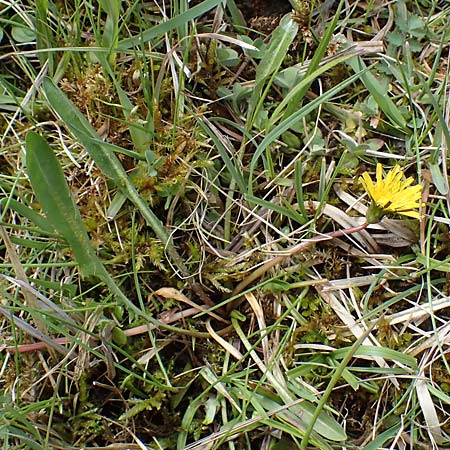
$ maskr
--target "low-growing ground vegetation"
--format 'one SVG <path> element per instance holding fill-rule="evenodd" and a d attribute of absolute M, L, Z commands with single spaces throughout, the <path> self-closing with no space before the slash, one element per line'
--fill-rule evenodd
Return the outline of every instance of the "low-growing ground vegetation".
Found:
<path fill-rule="evenodd" d="M 4 449 L 308 449 L 442 449 L 450 447 L 449 205 L 450 197 L 448 178 L 450 3 L 436 0 L 363 1 L 173 0 L 0 1 L 0 207 L 0 337 L 0 441 Z"/>

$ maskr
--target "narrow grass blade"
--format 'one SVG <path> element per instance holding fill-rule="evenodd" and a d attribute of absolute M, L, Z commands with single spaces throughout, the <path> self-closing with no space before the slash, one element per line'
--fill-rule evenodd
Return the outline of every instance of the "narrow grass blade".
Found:
<path fill-rule="evenodd" d="M 118 81 L 113 69 L 110 64 L 105 55 L 100 52 L 96 55 L 102 65 L 103 70 L 108 74 L 115 87 L 123 112 L 125 118 L 129 125 L 129 130 L 131 138 L 133 142 L 133 146 L 140 156 L 148 149 L 151 139 L 151 124 L 143 124 L 147 121 L 141 121 L 139 116 L 135 111 L 135 106 L 130 100 L 127 94 Z"/>
<path fill-rule="evenodd" d="M 191 8 L 185 12 L 146 30 L 137 36 L 135 36 L 123 40 L 118 43 L 118 50 L 125 50 L 136 46 L 140 46 L 153 39 L 161 37 L 163 34 L 183 25 L 188 22 L 208 12 L 223 2 L 223 0 L 206 0 L 201 3 Z"/>
<path fill-rule="evenodd" d="M 337 24 L 344 1 L 341 0 L 338 5 L 331 22 L 328 26 L 324 34 L 320 39 L 319 44 L 309 65 L 305 75 L 305 78 L 314 73 L 319 66 L 327 50 L 329 43 L 333 36 L 334 31 Z M 285 118 L 289 117 L 299 107 L 308 88 L 312 81 L 307 84 L 305 83 L 302 87 L 293 97 L 284 115 Z"/>
<path fill-rule="evenodd" d="M 273 111 L 268 123 L 269 131 L 275 123 L 282 117 L 286 119 L 298 110 L 300 104 L 305 92 L 314 80 L 324 73 L 330 70 L 334 67 L 344 62 L 353 57 L 351 54 L 346 54 L 335 58 L 329 62 L 304 75 L 300 82 L 289 92 L 284 97 Z"/>
<path fill-rule="evenodd" d="M 13 324 L 19 328 L 25 333 L 45 343 L 49 347 L 55 350 L 64 355 L 68 354 L 70 350 L 63 346 L 55 342 L 45 334 L 18 317 L 14 315 L 9 311 L 7 309 L 0 306 L 0 313 L 7 317 L 11 322 Z"/>
<path fill-rule="evenodd" d="M 54 229 L 47 219 L 32 209 L 23 204 L 16 200 L 9 198 L 5 198 L 0 200 L 0 210 L 3 215 L 3 209 L 6 208 L 10 209 L 18 213 L 19 215 L 28 219 L 36 225 L 43 231 L 49 234 L 53 234 L 55 231 Z"/>
<path fill-rule="evenodd" d="M 67 97 L 51 80 L 47 78 L 43 82 L 45 93 L 50 104 L 74 135 L 86 149 L 97 165 L 104 174 L 113 181 L 116 186 L 131 200 L 140 211 L 157 236 L 164 244 L 168 243 L 169 239 L 168 235 L 162 223 L 150 209 L 147 204 L 139 195 L 136 189 L 126 173 L 118 158 L 111 150 L 111 145 L 107 145 L 102 142 L 98 136 L 95 130 L 83 115 Z"/>
<path fill-rule="evenodd" d="M 258 146 L 252 157 L 250 164 L 249 177 L 247 189 L 249 195 L 253 195 L 253 173 L 259 159 L 265 150 L 283 133 L 316 108 L 321 104 L 325 102 L 356 80 L 361 77 L 361 72 L 358 73 L 350 77 L 336 86 L 302 107 L 288 118 L 279 123 L 275 128 L 268 133 Z"/>
<path fill-rule="evenodd" d="M 36 30 L 36 45 L 37 49 L 42 50 L 50 49 L 52 47 L 51 38 L 51 29 L 48 20 L 48 0 L 36 0 L 35 6 L 36 16 L 35 26 Z M 53 52 L 38 52 L 37 55 L 42 66 L 48 61 L 48 72 L 53 75 L 54 65 Z"/>
<path fill-rule="evenodd" d="M 211 138 L 215 145 L 217 150 L 230 174 L 233 178 L 239 188 L 241 193 L 245 193 L 246 189 L 245 182 L 241 171 L 235 162 L 231 159 L 229 155 L 231 152 L 227 151 L 227 144 L 224 140 L 219 130 L 209 120 L 204 117 L 198 117 L 198 123 L 207 135 Z"/>
<path fill-rule="evenodd" d="M 119 24 L 120 6 L 121 1 L 117 0 L 100 0 L 99 2 L 101 7 L 104 9 L 107 15 L 104 23 L 103 30 L 103 34 L 101 44 L 104 47 L 111 50 L 117 47 L 119 33 L 118 22 Z M 114 63 L 116 52 L 111 52 L 109 56 L 109 61 L 112 65 Z"/>
<path fill-rule="evenodd" d="M 283 205 L 279 205 L 271 201 L 265 200 L 252 195 L 248 195 L 247 198 L 248 201 L 255 204 L 276 212 L 283 216 L 288 217 L 295 221 L 299 223 L 304 223 L 305 221 L 304 217 L 295 210 L 291 205 L 287 204 Z"/>
<path fill-rule="evenodd" d="M 366 446 L 361 449 L 364 450 L 378 450 L 383 447 L 386 442 L 390 439 L 394 438 L 397 434 L 399 429 L 399 426 L 394 426 L 385 431 L 381 433 L 372 441 Z"/>
<path fill-rule="evenodd" d="M 354 357 L 361 356 L 371 356 L 380 357 L 384 359 L 389 359 L 395 361 L 408 367 L 414 370 L 417 370 L 417 362 L 415 358 L 411 356 L 406 354 L 389 348 L 361 345 L 353 354 Z M 345 348 L 341 348 L 333 352 L 333 356 L 336 360 L 343 359 L 349 351 L 353 351 L 351 346 Z"/>
<path fill-rule="evenodd" d="M 361 57 L 349 58 L 348 63 L 355 73 L 360 73 L 360 79 L 364 85 L 373 97 L 380 108 L 392 122 L 404 132 L 408 132 L 408 130 L 405 118 L 399 109 L 386 93 L 385 89 L 372 73 L 367 68 Z"/>

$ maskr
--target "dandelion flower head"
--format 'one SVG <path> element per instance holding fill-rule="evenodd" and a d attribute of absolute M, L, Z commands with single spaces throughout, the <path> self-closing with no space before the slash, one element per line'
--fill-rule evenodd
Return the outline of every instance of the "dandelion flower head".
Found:
<path fill-rule="evenodd" d="M 387 213 L 395 213 L 410 217 L 419 219 L 421 214 L 416 210 L 423 205 L 421 201 L 422 189 L 422 185 L 412 185 L 415 180 L 411 177 L 404 179 L 404 175 L 398 164 L 383 177 L 382 165 L 378 163 L 376 170 L 376 182 L 374 183 L 367 172 L 363 173 L 360 180 L 364 188 L 372 199 L 372 203 L 368 210 L 367 217 L 368 223 L 376 223 Z"/>

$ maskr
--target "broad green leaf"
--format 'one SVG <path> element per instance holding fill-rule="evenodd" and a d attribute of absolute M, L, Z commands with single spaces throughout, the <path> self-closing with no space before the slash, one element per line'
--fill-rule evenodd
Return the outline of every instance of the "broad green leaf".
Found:
<path fill-rule="evenodd" d="M 247 129 L 251 128 L 255 118 L 256 114 L 261 106 L 276 75 L 283 61 L 290 46 L 297 34 L 298 28 L 298 24 L 292 19 L 291 15 L 286 15 L 281 20 L 279 25 L 272 34 L 271 40 L 263 56 L 256 69 L 255 86 L 249 104 L 249 110 L 247 118 Z"/>
<path fill-rule="evenodd" d="M 398 433 L 398 431 L 402 425 L 401 426 L 400 421 L 396 426 L 392 427 L 378 435 L 366 446 L 361 449 L 364 450 L 378 450 L 381 448 L 385 447 L 385 443 L 389 440 L 395 437 Z"/>
<path fill-rule="evenodd" d="M 226 67 L 231 67 L 235 66 L 239 64 L 240 60 L 239 56 L 236 50 L 228 48 L 218 48 L 216 51 L 217 59 L 218 63 L 223 66 Z"/>
<path fill-rule="evenodd" d="M 439 164 L 430 163 L 430 170 L 433 182 L 436 187 L 441 195 L 447 195 L 448 193 L 448 184 L 447 180 L 443 177 L 441 170 L 441 168 Z"/>
<path fill-rule="evenodd" d="M 27 153 L 26 157 L 28 174 L 35 194 L 52 226 L 60 233 L 69 244 L 84 276 L 97 276 L 101 277 L 104 273 L 104 268 L 94 251 L 78 209 L 69 191 L 63 172 L 53 151 L 47 142 L 38 134 L 31 132 L 27 136 L 26 141 Z"/>
<path fill-rule="evenodd" d="M 114 146 L 101 142 L 95 130 L 83 115 L 59 88 L 50 80 L 46 78 L 43 81 L 43 87 L 49 103 L 73 134 L 85 148 L 99 168 L 136 207 L 140 212 L 157 237 L 165 246 L 167 254 L 183 276 L 188 277 L 189 273 L 183 261 L 174 247 L 167 231 L 162 223 L 149 207 L 146 201 L 141 197 L 116 156 L 111 150 Z M 102 279 L 115 294 L 120 297 L 125 304 L 142 314 L 137 307 L 128 300 L 116 285 L 105 270 Z M 171 329 L 169 325 L 164 325 L 165 329 Z M 163 326 L 159 321 L 158 326 Z M 117 146 L 118 151 L 122 150 Z"/>
<path fill-rule="evenodd" d="M 28 43 L 32 42 L 36 40 L 36 31 L 30 27 L 31 17 L 23 16 L 23 17 L 16 13 L 10 20 L 11 26 L 11 35 L 14 40 L 18 43 Z"/>
<path fill-rule="evenodd" d="M 91 243 L 77 207 L 69 191 L 63 172 L 53 151 L 45 139 L 36 133 L 30 132 L 27 136 L 26 141 L 27 153 L 26 157 L 28 174 L 35 194 L 52 226 L 64 237 L 70 246 L 84 276 L 95 276 L 104 282 L 115 296 L 129 311 L 145 318 L 157 326 L 163 325 L 154 319 L 147 316 L 126 297 L 105 269 L 101 261 L 96 254 Z"/>

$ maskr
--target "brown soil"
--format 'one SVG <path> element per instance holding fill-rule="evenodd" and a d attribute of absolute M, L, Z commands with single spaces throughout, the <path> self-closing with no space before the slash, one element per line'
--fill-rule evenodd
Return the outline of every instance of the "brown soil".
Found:
<path fill-rule="evenodd" d="M 249 22 L 253 19 L 257 17 L 275 17 L 283 15 L 292 10 L 292 6 L 288 0 L 282 0 L 274 2 L 273 0 L 238 0 L 236 3 L 239 8 L 242 12 L 246 21 Z"/>

